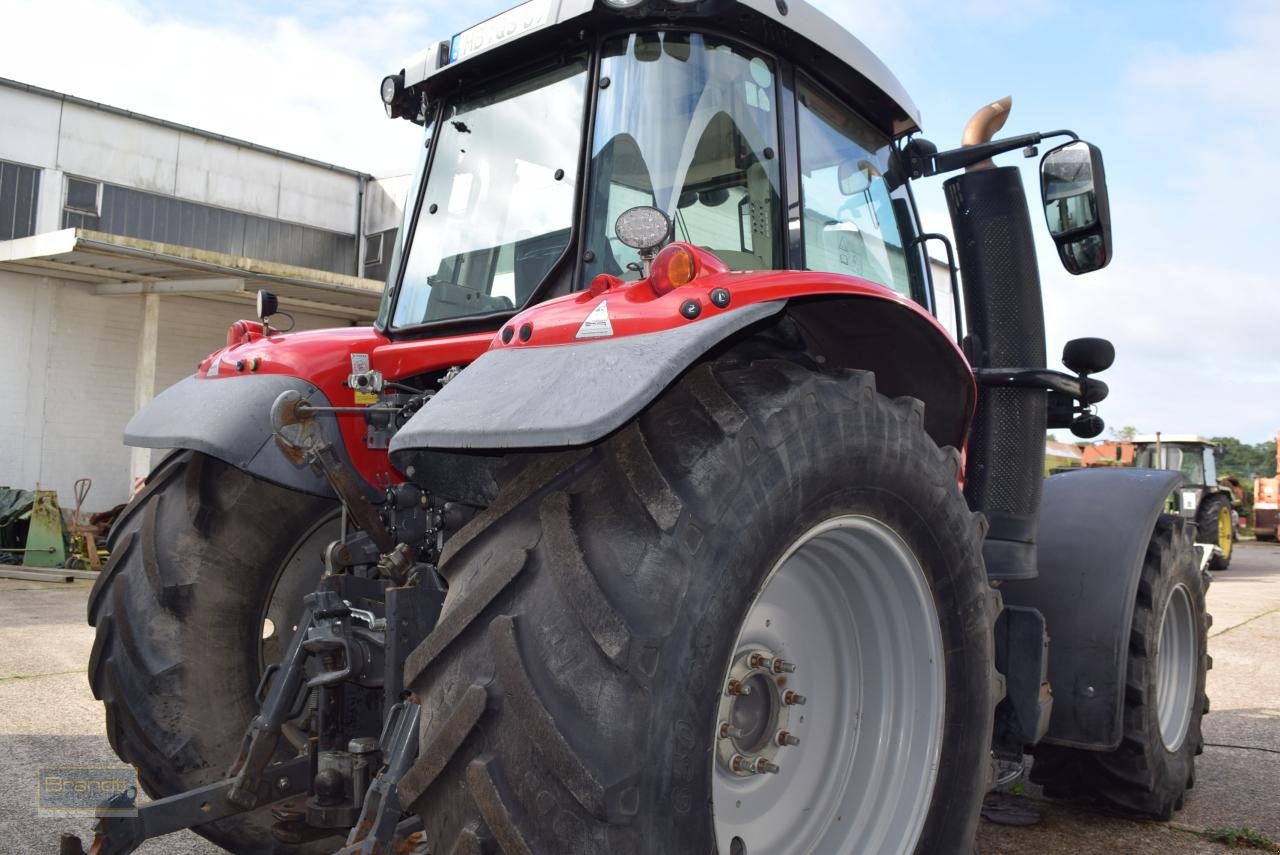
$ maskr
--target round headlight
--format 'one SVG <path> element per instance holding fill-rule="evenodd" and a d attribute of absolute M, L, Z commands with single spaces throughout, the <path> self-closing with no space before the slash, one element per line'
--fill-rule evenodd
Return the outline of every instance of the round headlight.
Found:
<path fill-rule="evenodd" d="M 384 78 L 381 84 L 380 91 L 381 97 L 384 104 L 389 105 L 393 104 L 400 94 L 402 87 L 402 77 L 398 75 L 390 75 Z"/>
<path fill-rule="evenodd" d="M 641 5 L 646 0 L 603 0 L 604 5 L 614 9 L 623 10 L 628 10 L 633 9 Z"/>

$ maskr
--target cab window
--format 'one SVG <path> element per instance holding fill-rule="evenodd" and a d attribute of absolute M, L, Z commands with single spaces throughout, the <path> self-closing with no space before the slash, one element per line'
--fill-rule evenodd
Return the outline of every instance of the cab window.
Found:
<path fill-rule="evenodd" d="M 585 281 L 601 273 L 639 278 L 638 254 L 618 241 L 614 227 L 619 214 L 634 206 L 656 206 L 672 220 L 672 238 L 710 249 L 733 270 L 767 270 L 782 266 L 775 70 L 771 61 L 742 46 L 708 34 L 644 32 L 619 36 L 604 43 L 600 74 L 610 85 L 600 87 L 591 157 L 584 263 Z"/>
<path fill-rule="evenodd" d="M 922 283 L 914 283 L 906 250 L 914 230 L 904 186 L 891 178 L 893 150 L 889 139 L 855 114 L 803 81 L 798 84 L 798 121 L 805 260 L 806 269 L 856 276 L 883 285 L 905 296 L 918 298 L 924 293 Z"/>

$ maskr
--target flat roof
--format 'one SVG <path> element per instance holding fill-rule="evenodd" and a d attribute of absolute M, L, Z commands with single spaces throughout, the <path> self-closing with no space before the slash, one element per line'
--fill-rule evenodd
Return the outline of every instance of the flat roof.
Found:
<path fill-rule="evenodd" d="M 457 34 L 440 34 L 446 40 L 432 43 L 404 63 L 405 85 L 412 86 L 487 51 L 517 41 L 523 36 L 591 13 L 596 7 L 596 0 L 526 0 Z M 921 122 L 919 111 L 901 83 L 882 61 L 848 30 L 805 0 L 783 3 L 778 0 L 735 0 L 740 5 L 753 10 L 783 29 L 806 39 L 864 77 L 902 112 L 906 120 L 895 122 L 894 137 L 917 130 Z M 714 21 L 713 15 L 692 13 L 678 20 L 693 26 Z M 662 13 L 655 11 L 647 17 L 662 18 Z M 441 58 L 441 49 L 449 51 L 449 56 Z"/>
<path fill-rule="evenodd" d="M 70 103 L 161 127 L 186 133 L 321 168 L 357 177 L 373 177 L 368 173 L 359 171 L 222 134 L 159 118 L 72 95 L 6 78 L 0 76 L 0 86 Z"/>
<path fill-rule="evenodd" d="M 1188 434 L 1168 434 L 1160 433 L 1158 438 L 1161 443 L 1188 443 L 1208 445 L 1217 445 L 1213 441 L 1200 435 Z M 1156 434 L 1136 435 L 1132 441 L 1138 443 L 1154 444 L 1157 440 Z"/>
<path fill-rule="evenodd" d="M 252 305 L 259 287 L 269 289 L 279 297 L 281 306 L 354 321 L 372 321 L 376 316 L 385 283 L 342 274 L 188 247 L 73 228 L 0 242 L 0 270 L 78 282 L 94 286 L 94 293 L 105 297 L 150 294 L 196 297 Z"/>

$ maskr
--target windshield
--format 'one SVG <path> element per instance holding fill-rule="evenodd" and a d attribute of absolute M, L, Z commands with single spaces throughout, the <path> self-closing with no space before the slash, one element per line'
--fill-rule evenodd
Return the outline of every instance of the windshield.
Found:
<path fill-rule="evenodd" d="M 1163 459 L 1160 463 L 1156 463 L 1156 447 L 1153 445 L 1141 447 L 1135 457 L 1135 466 L 1139 468 L 1163 469 L 1181 472 L 1188 482 L 1194 484 L 1206 484 L 1203 449 L 1195 446 L 1185 447 L 1168 444 L 1161 444 L 1161 455 Z"/>
<path fill-rule="evenodd" d="M 602 49 L 601 82 L 593 143 L 584 260 L 587 279 L 602 272 L 634 279 L 639 275 L 638 253 L 620 243 L 613 228 L 619 214 L 635 205 L 657 206 L 673 220 L 674 238 L 712 250 L 732 269 L 772 269 L 782 265 L 774 73 L 771 62 L 740 47 L 702 34 L 648 32 L 621 36 L 606 41 Z"/>
<path fill-rule="evenodd" d="M 509 311 L 522 306 L 568 246 L 574 219 L 575 188 L 582 137 L 587 61 L 584 55 L 552 70 L 523 77 L 518 83 L 455 98 L 445 105 L 436 133 L 437 139 L 391 319 L 393 327 L 406 327 L 431 321 Z"/>

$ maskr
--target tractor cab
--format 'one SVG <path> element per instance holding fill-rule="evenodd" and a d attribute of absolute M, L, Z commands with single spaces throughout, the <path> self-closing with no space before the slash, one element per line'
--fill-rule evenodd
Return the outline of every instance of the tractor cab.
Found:
<path fill-rule="evenodd" d="M 1155 435 L 1136 436 L 1134 440 L 1135 447 L 1134 464 L 1137 468 L 1160 469 L 1180 472 L 1190 485 L 1217 485 L 1216 459 L 1221 453 L 1220 445 L 1202 437 L 1194 435 Z"/>
<path fill-rule="evenodd" d="M 735 32 L 723 32 L 707 3 L 668 3 L 670 14 L 655 18 L 649 3 L 599 2 L 592 8 L 546 12 L 538 2 L 525 4 L 434 47 L 382 84 L 388 114 L 421 123 L 425 134 L 378 324 L 393 337 L 445 322 L 508 316 L 534 302 L 584 289 L 600 274 L 632 281 L 648 274 L 641 250 L 627 245 L 615 228 L 621 213 L 636 208 L 654 208 L 668 221 L 666 238 L 708 250 L 734 272 L 807 269 L 857 276 L 933 309 L 919 227 L 907 182 L 909 170 L 895 143 L 916 127 L 917 112 L 890 74 L 851 35 L 821 24 L 812 9 L 796 7 L 784 21 L 797 31 L 789 41 L 768 38 L 779 12 L 769 3 L 770 15 L 742 2 Z"/>
<path fill-rule="evenodd" d="M 1170 499 L 1172 511 L 1197 525 L 1196 541 L 1209 547 L 1209 567 L 1222 571 L 1228 567 L 1236 533 L 1239 501 L 1229 486 L 1220 484 L 1217 469 L 1217 461 L 1222 453 L 1221 445 L 1198 435 L 1182 434 L 1154 434 L 1135 437 L 1134 467 L 1174 471 L 1182 474 L 1183 482 Z"/>

